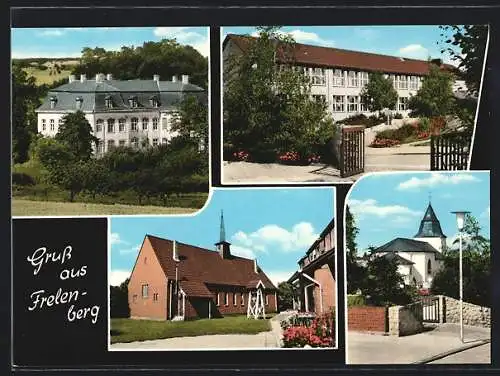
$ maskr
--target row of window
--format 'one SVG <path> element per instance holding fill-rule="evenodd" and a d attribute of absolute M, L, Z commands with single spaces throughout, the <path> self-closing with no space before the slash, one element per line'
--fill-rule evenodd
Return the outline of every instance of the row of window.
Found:
<path fill-rule="evenodd" d="M 121 147 L 129 146 L 129 145 L 135 148 L 139 148 L 139 138 L 135 137 L 132 137 L 129 144 L 127 144 L 127 140 L 118 140 L 117 144 L 115 140 L 107 140 L 107 149 L 108 151 L 114 149 L 116 146 Z M 103 141 L 99 141 L 97 148 L 97 152 L 99 153 L 103 153 L 104 151 L 104 145 Z M 157 146 L 160 144 L 158 138 L 153 138 L 152 141 L 152 146 Z M 166 144 L 168 143 L 168 139 L 166 138 L 162 138 L 161 140 L 161 144 Z"/>
<path fill-rule="evenodd" d="M 49 120 L 50 127 L 50 131 L 56 131 L 55 122 L 54 118 Z M 47 124 L 46 119 L 42 119 L 41 121 L 42 125 L 42 130 L 45 131 L 47 130 Z M 58 127 L 59 127 L 63 124 L 63 120 L 62 119 L 58 119 Z"/>
<path fill-rule="evenodd" d="M 106 127 L 107 133 L 115 133 L 116 129 L 116 123 L 115 119 L 111 118 L 106 120 Z M 139 119 L 134 117 L 130 119 L 130 131 L 139 131 Z M 125 132 L 126 128 L 126 119 L 122 118 L 118 120 L 118 132 Z M 96 119 L 96 132 L 102 132 L 104 124 L 104 119 Z M 148 130 L 149 118 L 141 118 L 141 130 Z M 152 120 L 152 130 L 158 130 L 159 119 L 155 117 Z M 168 125 L 166 121 L 164 121 L 162 129 L 166 130 L 168 129 Z"/>
<path fill-rule="evenodd" d="M 368 106 L 362 100 L 360 96 L 351 96 L 333 95 L 333 112 L 345 112 L 352 113 L 365 112 L 369 112 Z M 395 109 L 398 111 L 404 111 L 408 110 L 408 105 L 409 97 L 399 97 Z"/>
<path fill-rule="evenodd" d="M 241 306 L 245 305 L 245 293 L 232 293 L 232 304 L 237 307 L 238 303 L 238 296 L 240 297 L 239 301 Z M 147 299 L 149 296 L 149 284 L 143 284 L 141 293 L 143 299 Z M 223 305 L 228 306 L 229 304 L 229 293 L 223 293 Z M 222 293 L 217 293 L 216 298 L 216 302 L 217 306 L 220 306 L 220 296 Z M 153 301 L 158 301 L 158 293 L 153 293 Z M 269 306 L 269 295 L 265 295 L 265 304 Z M 133 294 L 133 302 L 136 302 L 137 298 L 137 294 Z"/>
<path fill-rule="evenodd" d="M 134 108 L 140 107 L 139 106 L 138 100 L 137 96 L 132 96 L 128 98 L 129 107 Z M 113 108 L 114 104 L 111 96 L 106 96 L 105 99 L 105 104 L 106 108 Z M 154 96 L 149 99 L 151 107 L 159 107 L 160 103 L 157 97 L 155 96 Z"/>

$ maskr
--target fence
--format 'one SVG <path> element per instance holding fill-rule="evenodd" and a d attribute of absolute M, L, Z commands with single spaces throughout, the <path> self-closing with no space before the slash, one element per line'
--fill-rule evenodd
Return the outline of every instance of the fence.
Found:
<path fill-rule="evenodd" d="M 364 145 L 365 141 L 364 136 L 364 126 L 342 126 L 341 131 L 340 160 L 340 175 L 342 178 L 358 174 L 364 172 L 365 160 L 365 149 Z"/>
<path fill-rule="evenodd" d="M 468 130 L 464 132 L 454 132 L 431 136 L 431 170 L 466 170 L 468 167 L 469 152 L 471 147 L 472 135 Z"/>
<path fill-rule="evenodd" d="M 422 316 L 423 322 L 434 323 L 440 323 L 440 300 L 438 296 L 426 296 L 421 298 L 422 306 Z"/>

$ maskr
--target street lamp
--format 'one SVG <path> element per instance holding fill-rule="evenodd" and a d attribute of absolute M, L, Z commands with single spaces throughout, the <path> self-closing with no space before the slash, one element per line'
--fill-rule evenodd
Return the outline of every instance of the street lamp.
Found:
<path fill-rule="evenodd" d="M 460 338 L 462 343 L 464 342 L 463 329 L 463 272 L 462 249 L 462 234 L 464 226 L 465 220 L 465 216 L 471 212 L 465 211 L 456 211 L 451 213 L 456 215 L 457 226 L 459 233 L 459 276 L 460 280 L 459 284 L 460 290 L 459 289 L 460 305 Z"/>

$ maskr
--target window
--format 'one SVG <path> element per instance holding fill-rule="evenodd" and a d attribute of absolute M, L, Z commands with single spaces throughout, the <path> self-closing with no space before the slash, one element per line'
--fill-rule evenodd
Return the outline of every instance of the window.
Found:
<path fill-rule="evenodd" d="M 368 104 L 366 103 L 365 102 L 361 96 L 360 99 L 360 112 L 369 112 Z"/>
<path fill-rule="evenodd" d="M 119 140 L 119 146 L 121 147 L 125 147 L 126 145 L 126 141 L 124 140 Z"/>
<path fill-rule="evenodd" d="M 153 296 L 153 301 L 158 301 L 158 293 L 154 293 Z"/>
<path fill-rule="evenodd" d="M 398 111 L 404 111 L 408 109 L 408 97 L 399 97 L 398 100 Z"/>
<path fill-rule="evenodd" d="M 55 130 L 55 123 L 54 119 L 50 119 L 50 130 L 53 131 Z"/>
<path fill-rule="evenodd" d="M 153 138 L 152 143 L 153 146 L 157 146 L 158 144 L 158 138 Z"/>
<path fill-rule="evenodd" d="M 359 101 L 359 97 L 357 96 L 347 96 L 347 112 L 358 112 Z"/>
<path fill-rule="evenodd" d="M 244 300 L 245 296 L 244 293 L 241 293 L 241 304 L 243 307 L 245 303 Z"/>
<path fill-rule="evenodd" d="M 326 80 L 325 69 L 323 68 L 313 68 L 312 75 L 312 85 L 319 85 L 323 86 L 326 84 Z"/>
<path fill-rule="evenodd" d="M 108 151 L 114 149 L 115 145 L 115 140 L 108 140 L 107 143 L 108 147 Z"/>
<path fill-rule="evenodd" d="M 142 296 L 143 298 L 147 298 L 148 296 L 148 284 L 144 284 L 143 286 L 142 284 Z"/>
<path fill-rule="evenodd" d="M 153 118 L 152 120 L 153 126 L 153 130 L 158 130 L 158 118 Z"/>
<path fill-rule="evenodd" d="M 367 72 L 360 72 L 359 75 L 360 75 L 360 79 L 361 87 L 363 87 L 367 85 L 369 81 L 369 73 Z"/>
<path fill-rule="evenodd" d="M 333 111 L 336 112 L 345 112 L 344 105 L 344 96 L 335 95 L 334 97 L 333 95 Z"/>
<path fill-rule="evenodd" d="M 236 306 L 237 304 L 237 294 L 235 293 L 233 293 L 233 305 Z"/>
<path fill-rule="evenodd" d="M 410 76 L 409 87 L 409 88 L 413 90 L 417 90 L 418 88 L 418 78 L 415 76 Z"/>
<path fill-rule="evenodd" d="M 432 268 L 431 261 L 429 258 L 427 265 L 427 273 L 430 274 L 432 273 Z"/>
<path fill-rule="evenodd" d="M 399 89 L 407 89 L 408 87 L 408 77 L 406 76 L 399 76 Z"/>
<path fill-rule="evenodd" d="M 269 296 L 267 293 L 265 296 L 265 305 L 269 305 Z"/>
<path fill-rule="evenodd" d="M 348 74 L 348 87 L 358 87 L 359 85 L 358 76 L 358 72 L 353 71 L 349 71 Z"/>
<path fill-rule="evenodd" d="M 131 131 L 138 131 L 138 118 L 137 118 L 133 117 L 135 118 L 131 118 Z"/>
<path fill-rule="evenodd" d="M 130 107 L 134 108 L 138 107 L 138 103 L 137 98 L 136 96 L 132 96 L 128 98 L 129 104 Z"/>
<path fill-rule="evenodd" d="M 104 121 L 101 119 L 97 119 L 96 124 L 96 132 L 101 132 L 102 130 Z"/>
<path fill-rule="evenodd" d="M 136 303 L 137 301 L 137 294 L 134 294 L 133 297 L 133 303 Z"/>
<path fill-rule="evenodd" d="M 120 118 L 118 122 L 119 124 L 119 132 L 124 132 L 125 130 L 125 119 L 121 118 L 121 120 Z"/>
<path fill-rule="evenodd" d="M 167 138 L 162 138 L 162 144 L 167 144 L 168 142 Z"/>
<path fill-rule="evenodd" d="M 105 107 L 108 108 L 112 108 L 113 106 L 113 104 L 111 96 L 106 96 L 105 99 Z"/>
<path fill-rule="evenodd" d="M 216 305 L 219 306 L 220 306 L 220 293 L 217 293 L 216 296 Z"/>
<path fill-rule="evenodd" d="M 113 133 L 114 131 L 114 123 L 115 123 L 114 119 L 108 119 L 107 122 L 107 132 L 109 133 Z"/>
<path fill-rule="evenodd" d="M 138 148 L 139 144 L 139 141 L 137 137 L 133 137 L 132 139 L 131 137 L 131 143 L 134 148 Z"/>
<path fill-rule="evenodd" d="M 97 145 L 97 153 L 99 154 L 103 154 L 104 152 L 104 145 L 103 141 L 99 141 Z"/>
<path fill-rule="evenodd" d="M 333 82 L 333 86 L 342 87 L 344 87 L 345 86 L 344 71 L 343 71 L 339 69 L 335 69 L 334 72 Z"/>
<path fill-rule="evenodd" d="M 324 103 L 326 102 L 326 95 L 312 95 L 312 97 L 315 102 L 319 102 Z"/>
<path fill-rule="evenodd" d="M 224 296 L 224 305 L 227 306 L 228 304 L 228 293 L 225 293 Z"/>
<path fill-rule="evenodd" d="M 46 119 L 42 119 L 42 130 L 45 131 L 46 129 Z"/>

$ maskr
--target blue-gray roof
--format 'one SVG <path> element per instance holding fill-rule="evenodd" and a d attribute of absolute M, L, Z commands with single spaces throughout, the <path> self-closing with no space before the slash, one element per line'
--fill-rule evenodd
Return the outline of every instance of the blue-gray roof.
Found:
<path fill-rule="evenodd" d="M 175 109 L 186 95 L 194 95 L 205 98 L 205 89 L 192 84 L 180 82 L 147 80 L 131 80 L 127 81 L 113 80 L 104 80 L 100 83 L 93 80 L 87 80 L 83 82 L 76 80 L 51 90 L 37 111 L 50 112 L 73 111 L 77 109 L 77 98 L 81 97 L 81 111 L 86 112 L 108 112 L 128 110 L 145 110 L 149 109 L 170 110 Z M 130 108 L 129 97 L 137 97 L 137 108 Z M 112 108 L 106 108 L 106 97 L 112 100 Z M 158 101 L 158 107 L 155 107 L 151 101 L 154 96 Z M 51 98 L 55 99 L 54 106 L 51 108 Z"/>
<path fill-rule="evenodd" d="M 430 203 L 429 204 L 422 220 L 421 221 L 418 233 L 413 237 L 417 238 L 426 237 L 438 237 L 442 238 L 445 237 L 441 228 L 440 223 Z"/>

